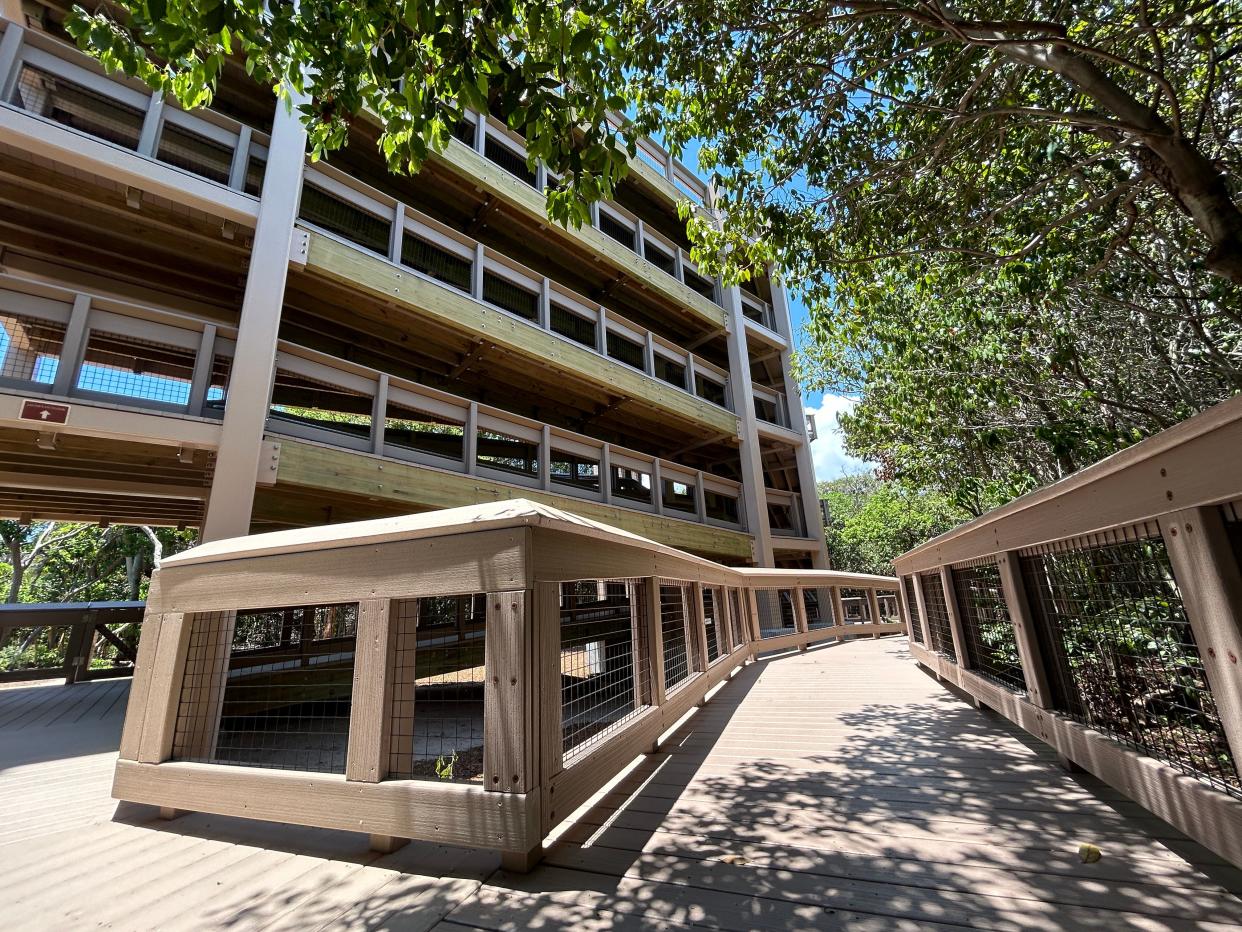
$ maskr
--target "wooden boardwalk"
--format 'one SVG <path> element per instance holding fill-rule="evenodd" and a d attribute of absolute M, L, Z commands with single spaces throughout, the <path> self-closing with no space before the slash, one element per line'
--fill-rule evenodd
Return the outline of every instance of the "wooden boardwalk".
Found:
<path fill-rule="evenodd" d="M 503 873 L 494 854 L 416 843 L 385 857 L 368 852 L 360 835 L 199 815 L 161 823 L 149 808 L 116 803 L 107 796 L 127 685 L 119 682 L 0 689 L 0 922 L 6 930 L 94 926 L 125 929 L 584 929 L 699 926 L 734 929 L 1242 929 L 1242 875 L 1092 778 L 1063 772 L 1048 751 L 1001 719 L 978 711 L 947 692 L 910 662 L 903 639 L 863 640 L 772 658 L 746 667 L 666 742 L 664 752 L 644 759 L 561 833 L 543 865 L 525 877 Z M 1100 846 L 1102 860 L 1084 865 L 1077 854 L 1081 841 Z"/>

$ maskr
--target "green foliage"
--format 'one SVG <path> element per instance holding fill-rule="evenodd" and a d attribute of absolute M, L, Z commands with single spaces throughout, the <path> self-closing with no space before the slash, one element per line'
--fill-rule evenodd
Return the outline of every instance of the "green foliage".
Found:
<path fill-rule="evenodd" d="M 608 109 L 627 111 L 627 74 L 633 68 L 653 68 L 660 49 L 658 36 L 635 26 L 631 7 L 611 0 L 494 3 L 487 0 L 449 0 L 387 2 L 316 0 L 270 3 L 263 0 L 119 0 L 115 5 L 73 9 L 66 26 L 79 44 L 108 68 L 138 77 L 189 107 L 209 104 L 229 59 L 243 62 L 247 73 L 296 105 L 308 127 L 311 152 L 317 158 L 343 145 L 355 119 L 374 119 L 381 128 L 379 146 L 393 171 L 416 171 L 431 153 L 445 150 L 464 107 L 486 110 L 526 138 L 531 166 L 540 158 L 565 182 L 549 199 L 549 215 L 558 222 L 580 224 L 588 218 L 588 203 L 611 194 L 634 150 L 634 138 L 652 128 L 649 118 L 619 131 L 608 123 Z"/>
<path fill-rule="evenodd" d="M 829 553 L 834 569 L 888 575 L 893 573 L 892 560 L 898 555 L 955 526 L 967 517 L 941 495 L 916 491 L 899 483 L 881 480 L 869 473 L 861 473 L 818 484 L 819 498 L 827 503 L 828 520 L 825 530 Z"/>
<path fill-rule="evenodd" d="M 435 764 L 435 771 L 437 778 L 443 781 L 450 781 L 454 779 L 454 771 L 458 761 L 458 754 L 455 749 L 449 757 L 441 756 L 437 757 Z"/>

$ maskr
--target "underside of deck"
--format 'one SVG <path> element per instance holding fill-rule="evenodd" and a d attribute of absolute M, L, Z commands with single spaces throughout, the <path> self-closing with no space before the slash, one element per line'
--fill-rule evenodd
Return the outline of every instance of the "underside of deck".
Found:
<path fill-rule="evenodd" d="M 126 929 L 411 928 L 606 928 L 704 926 L 730 929 L 1051 928 L 1242 929 L 1242 874 L 1090 776 L 1067 774 L 1048 750 L 1004 720 L 961 701 L 910 662 L 904 639 L 858 640 L 763 659 L 740 670 L 715 699 L 564 827 L 542 866 L 525 876 L 500 872 L 496 854 L 417 843 L 383 857 L 368 851 L 366 836 L 203 815 L 164 822 L 148 807 L 114 803 L 108 795 L 128 685 L 117 681 L 0 689 L 0 909 L 6 929 L 49 929 L 84 924 Z M 1080 843 L 1098 845 L 1103 857 L 1085 864 L 1078 854 Z"/>

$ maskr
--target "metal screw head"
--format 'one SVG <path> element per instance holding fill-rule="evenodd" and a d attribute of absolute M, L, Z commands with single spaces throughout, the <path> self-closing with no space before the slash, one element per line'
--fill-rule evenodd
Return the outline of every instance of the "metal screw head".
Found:
<path fill-rule="evenodd" d="M 1214 647 L 1208 647 L 1208 653 L 1210 657 L 1215 658 L 1216 654 Z"/>

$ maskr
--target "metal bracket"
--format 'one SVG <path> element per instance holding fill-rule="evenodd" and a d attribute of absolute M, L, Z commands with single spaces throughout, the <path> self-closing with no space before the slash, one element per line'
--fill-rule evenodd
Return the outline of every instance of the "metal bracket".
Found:
<path fill-rule="evenodd" d="M 308 260 L 309 250 L 309 232 L 301 229 L 295 228 L 292 235 L 290 250 L 289 263 L 300 268 L 304 268 Z"/>
<path fill-rule="evenodd" d="M 265 486 L 274 486 L 278 478 L 281 444 L 277 442 L 266 440 L 262 442 L 256 478 L 256 485 Z"/>

